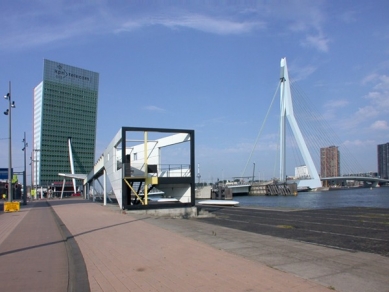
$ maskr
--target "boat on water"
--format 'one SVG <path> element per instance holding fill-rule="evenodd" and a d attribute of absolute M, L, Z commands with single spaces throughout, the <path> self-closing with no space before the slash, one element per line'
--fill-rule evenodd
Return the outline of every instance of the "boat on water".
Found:
<path fill-rule="evenodd" d="M 308 192 L 312 190 L 310 187 L 306 186 L 300 186 L 302 187 L 297 187 L 297 192 Z"/>

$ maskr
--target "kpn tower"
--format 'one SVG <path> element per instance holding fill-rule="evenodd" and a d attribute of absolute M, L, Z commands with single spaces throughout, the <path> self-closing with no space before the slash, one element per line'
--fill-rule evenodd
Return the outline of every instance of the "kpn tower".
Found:
<path fill-rule="evenodd" d="M 33 186 L 49 187 L 52 183 L 64 180 L 57 173 L 88 174 L 94 165 L 98 97 L 99 73 L 44 59 L 43 81 L 34 88 L 33 129 L 33 146 L 32 160 Z"/>

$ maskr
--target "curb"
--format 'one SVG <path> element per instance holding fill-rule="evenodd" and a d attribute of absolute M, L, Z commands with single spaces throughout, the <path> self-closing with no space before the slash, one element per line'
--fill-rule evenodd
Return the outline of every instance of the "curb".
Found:
<path fill-rule="evenodd" d="M 68 292 L 83 291 L 91 291 L 89 284 L 88 275 L 85 262 L 80 249 L 74 237 L 67 228 L 55 211 L 48 201 L 45 202 L 49 205 L 56 223 L 59 229 L 65 244 L 67 252 L 68 260 Z"/>

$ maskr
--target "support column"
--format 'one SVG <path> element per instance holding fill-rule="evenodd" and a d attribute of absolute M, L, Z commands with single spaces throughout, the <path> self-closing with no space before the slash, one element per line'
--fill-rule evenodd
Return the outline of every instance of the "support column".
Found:
<path fill-rule="evenodd" d="M 145 177 L 144 196 L 144 204 L 147 205 L 148 205 L 148 183 L 147 185 L 148 169 L 148 150 L 147 146 L 148 142 L 148 134 L 146 130 L 144 133 L 144 162 L 145 168 L 144 173 Z"/>
<path fill-rule="evenodd" d="M 106 171 L 104 167 L 103 174 L 103 191 L 104 201 L 104 205 L 105 207 L 107 203 L 107 199 L 106 184 Z"/>

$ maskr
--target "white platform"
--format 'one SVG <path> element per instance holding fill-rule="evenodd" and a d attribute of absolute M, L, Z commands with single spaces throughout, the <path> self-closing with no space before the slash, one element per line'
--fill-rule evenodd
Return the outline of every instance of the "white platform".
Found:
<path fill-rule="evenodd" d="M 149 201 L 165 202 L 177 202 L 179 201 L 175 198 L 169 198 L 153 197 L 149 197 L 149 199 L 148 197 Z"/>
<path fill-rule="evenodd" d="M 225 206 L 235 206 L 239 205 L 239 203 L 238 201 L 228 200 L 205 200 L 203 201 L 198 202 L 198 204 L 205 205 Z"/>

